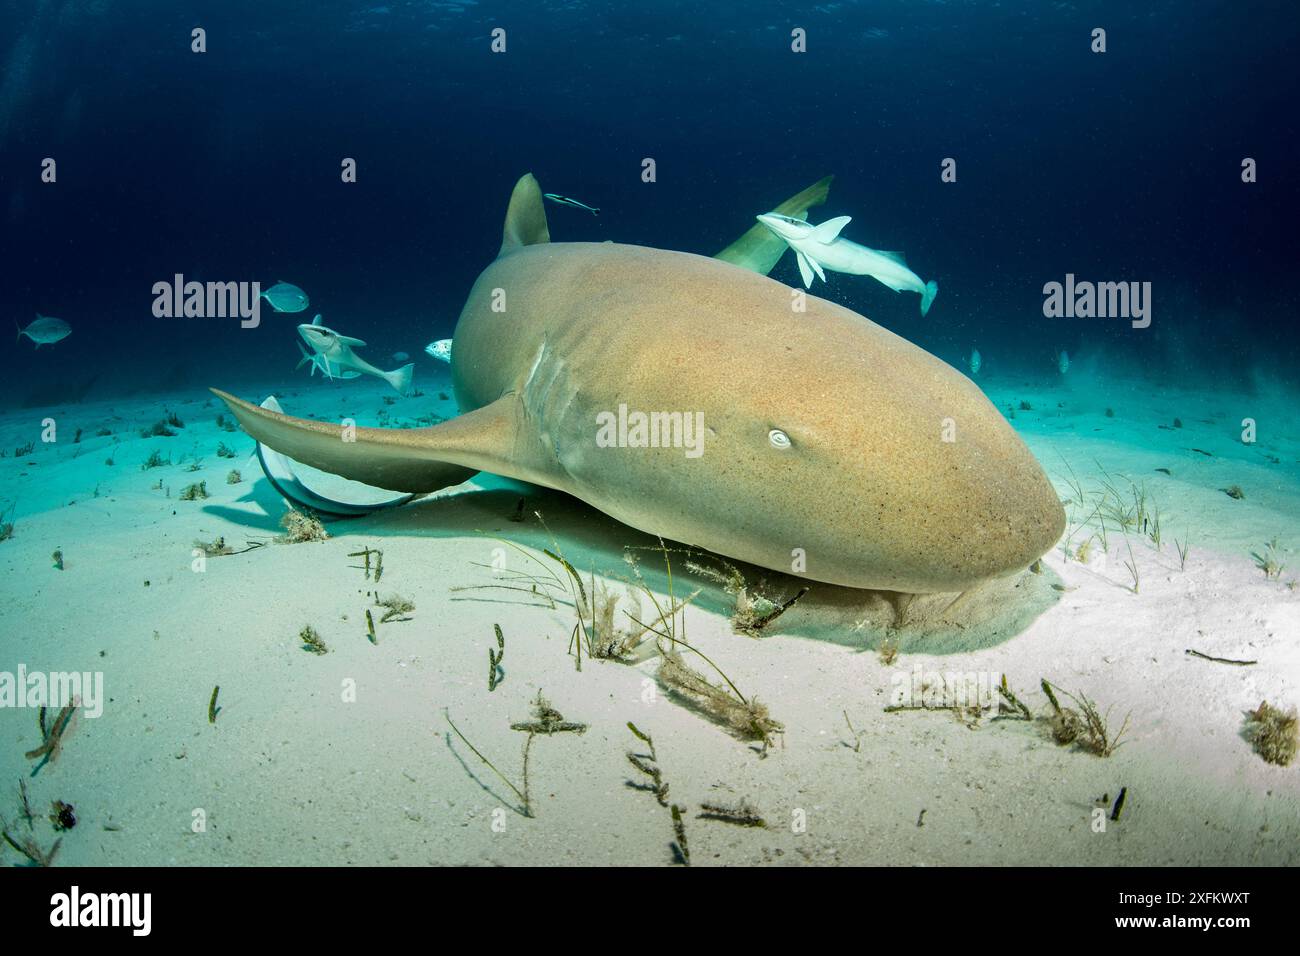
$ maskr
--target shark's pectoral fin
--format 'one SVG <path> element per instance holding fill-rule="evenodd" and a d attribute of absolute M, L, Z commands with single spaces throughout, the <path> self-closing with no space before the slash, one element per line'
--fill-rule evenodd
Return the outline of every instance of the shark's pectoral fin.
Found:
<path fill-rule="evenodd" d="M 245 431 L 256 440 L 302 464 L 383 489 L 415 493 L 430 492 L 465 481 L 479 470 L 492 470 L 528 480 L 527 470 L 511 467 L 520 434 L 520 402 L 511 394 L 479 409 L 429 428 L 405 429 L 350 428 L 340 424 L 296 418 L 264 409 L 216 389 L 211 390 L 226 403 Z"/>
<path fill-rule="evenodd" d="M 796 250 L 796 258 L 799 270 L 804 284 L 806 288 L 810 288 L 814 280 L 812 268 L 808 259 L 803 253 Z"/>

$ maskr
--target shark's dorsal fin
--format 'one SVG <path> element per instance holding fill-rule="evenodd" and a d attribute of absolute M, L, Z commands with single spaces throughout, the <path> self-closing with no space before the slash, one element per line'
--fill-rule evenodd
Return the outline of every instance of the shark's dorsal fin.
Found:
<path fill-rule="evenodd" d="M 786 242 L 761 223 L 756 223 L 737 240 L 714 256 L 719 259 L 763 275 L 768 275 L 788 248 Z M 826 200 L 833 176 L 828 176 L 781 203 L 770 211 L 797 219 L 806 219 L 810 208 L 823 204 Z"/>
<path fill-rule="evenodd" d="M 498 257 L 503 257 L 525 246 L 550 242 L 549 233 L 540 186 L 534 176 L 530 173 L 520 178 L 514 187 L 509 204 L 503 229 L 503 238 Z"/>
<path fill-rule="evenodd" d="M 834 241 L 842 230 L 852 219 L 848 216 L 841 216 L 823 222 L 814 228 L 810 238 L 814 241 L 826 244 Z"/>
<path fill-rule="evenodd" d="M 877 250 L 878 254 L 889 259 L 894 262 L 907 268 L 909 268 L 903 253 L 895 251 L 883 251 Z"/>

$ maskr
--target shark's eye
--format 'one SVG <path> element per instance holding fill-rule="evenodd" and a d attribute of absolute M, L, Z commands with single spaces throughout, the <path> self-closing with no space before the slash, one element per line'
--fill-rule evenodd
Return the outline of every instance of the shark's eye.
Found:
<path fill-rule="evenodd" d="M 788 435 L 779 429 L 772 429 L 768 435 L 770 444 L 775 448 L 782 450 L 790 448 L 792 443 Z"/>

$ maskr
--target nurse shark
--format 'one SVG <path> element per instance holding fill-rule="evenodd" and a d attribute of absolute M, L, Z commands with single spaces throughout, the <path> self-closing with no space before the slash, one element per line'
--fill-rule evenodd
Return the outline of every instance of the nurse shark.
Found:
<path fill-rule="evenodd" d="M 789 288 L 765 276 L 785 245 L 761 226 L 715 257 L 615 243 L 551 243 L 540 186 L 530 173 L 517 182 L 509 203 L 498 257 L 479 276 L 459 317 L 451 352 L 451 374 L 462 415 L 428 428 L 344 430 L 342 425 L 281 415 L 214 389 L 252 437 L 298 462 L 381 488 L 410 493 L 432 492 L 486 471 L 567 492 L 633 528 L 774 570 L 835 585 L 916 593 L 958 592 L 1025 568 L 1054 545 L 1066 524 L 1062 505 L 1041 467 L 1005 419 L 968 378 L 922 349 L 840 305 Z M 689 416 L 703 424 L 702 454 L 690 457 L 672 442 L 601 441 L 611 416 L 630 417 L 623 407 L 643 416 Z M 800 218 L 825 196 L 825 181 L 776 208 L 782 214 Z"/>

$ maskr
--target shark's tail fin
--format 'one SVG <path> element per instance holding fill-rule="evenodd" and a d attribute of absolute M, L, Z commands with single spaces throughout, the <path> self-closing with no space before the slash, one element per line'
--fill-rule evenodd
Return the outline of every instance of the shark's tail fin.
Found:
<path fill-rule="evenodd" d="M 550 242 L 549 233 L 540 186 L 532 174 L 528 173 L 517 181 L 511 196 L 503 229 L 503 239 L 498 258 L 503 257 L 527 245 Z"/>
<path fill-rule="evenodd" d="M 937 294 L 938 290 L 937 282 L 933 280 L 926 283 L 925 289 L 922 294 L 920 305 L 920 311 L 922 316 L 926 316 Z"/>
<path fill-rule="evenodd" d="M 385 373 L 384 377 L 397 392 L 404 396 L 410 394 L 414 367 L 414 363 L 409 363 L 404 366 L 391 372 Z"/>
<path fill-rule="evenodd" d="M 17 319 L 15 319 L 15 325 L 17 330 L 17 334 L 16 343 L 21 341 L 21 338 L 23 334 L 23 330 Z"/>
<path fill-rule="evenodd" d="M 764 275 L 773 269 L 787 248 L 786 242 L 761 223 L 756 223 L 738 239 L 714 257 Z M 828 176 L 786 200 L 770 211 L 793 218 L 806 219 L 809 208 L 821 205 L 826 201 L 833 176 Z"/>

